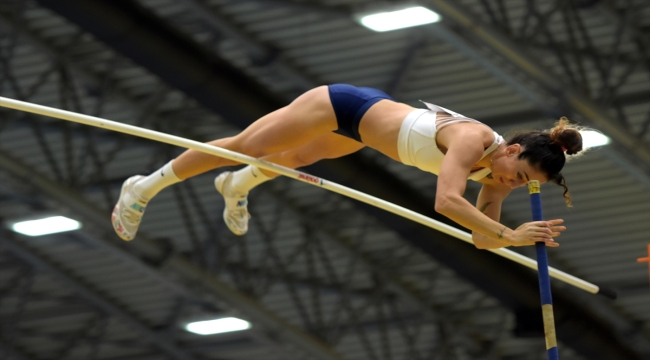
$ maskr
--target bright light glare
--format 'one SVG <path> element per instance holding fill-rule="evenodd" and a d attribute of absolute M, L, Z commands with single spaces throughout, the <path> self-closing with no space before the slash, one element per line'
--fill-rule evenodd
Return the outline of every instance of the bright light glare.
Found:
<path fill-rule="evenodd" d="M 382 32 L 432 23 L 440 21 L 440 15 L 424 7 L 412 7 L 401 10 L 388 12 L 384 12 L 368 15 L 361 18 L 360 23 L 370 29 L 378 32 Z"/>
<path fill-rule="evenodd" d="M 75 230 L 81 228 L 81 223 L 77 221 L 61 216 L 54 216 L 36 220 L 25 221 L 14 223 L 11 227 L 13 231 L 30 236 L 37 236 Z"/>
<path fill-rule="evenodd" d="M 582 137 L 583 143 L 583 148 L 587 148 L 601 146 L 606 145 L 610 143 L 610 139 L 606 136 L 596 131 L 587 130 L 580 132 Z"/>
<path fill-rule="evenodd" d="M 232 317 L 224 318 L 206 321 L 193 322 L 186 325 L 186 330 L 193 333 L 201 335 L 206 335 L 236 331 L 245 330 L 250 328 L 251 324 L 247 321 Z"/>

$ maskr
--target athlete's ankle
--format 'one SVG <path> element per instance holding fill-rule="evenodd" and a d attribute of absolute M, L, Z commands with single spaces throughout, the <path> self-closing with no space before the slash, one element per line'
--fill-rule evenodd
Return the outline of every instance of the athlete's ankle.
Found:
<path fill-rule="evenodd" d="M 239 170 L 234 172 L 232 180 L 231 185 L 232 190 L 238 193 L 244 195 L 257 186 L 265 182 L 274 179 L 265 174 L 258 168 L 254 166 L 249 165 Z"/>
<path fill-rule="evenodd" d="M 143 199 L 150 200 L 160 191 L 169 186 L 182 181 L 175 173 L 172 167 L 172 160 L 148 176 L 137 181 L 134 185 L 134 192 Z"/>

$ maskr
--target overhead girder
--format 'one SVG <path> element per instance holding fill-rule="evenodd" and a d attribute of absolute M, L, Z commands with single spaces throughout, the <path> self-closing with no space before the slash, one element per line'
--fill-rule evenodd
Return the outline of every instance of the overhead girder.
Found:
<path fill-rule="evenodd" d="M 145 10 L 131 1 L 96 1 L 62 2 L 45 0 L 40 3 L 69 18 L 84 30 L 91 28 L 94 36 L 107 43 L 119 53 L 128 54 L 130 59 L 139 64 L 148 64 L 147 69 L 175 88 L 179 89 L 209 109 L 234 121 L 239 127 L 245 127 L 258 118 L 260 113 L 266 114 L 276 109 L 276 104 L 283 102 L 278 96 L 259 86 L 251 79 L 245 76 L 239 71 L 229 71 L 232 66 L 203 48 L 188 37 L 174 30 L 168 25 L 159 21 Z M 99 18 L 105 21 L 96 22 Z"/>
<path fill-rule="evenodd" d="M 36 268 L 44 270 L 51 275 L 81 296 L 106 313 L 116 317 L 127 324 L 142 336 L 149 342 L 153 344 L 162 351 L 175 359 L 182 360 L 195 358 L 192 355 L 182 350 L 178 347 L 166 337 L 156 333 L 147 326 L 96 292 L 81 284 L 71 276 L 61 269 L 35 254 L 33 250 L 28 250 L 14 238 L 13 240 L 14 235 L 7 230 L 2 230 L 0 237 L 0 246 L 4 247 Z"/>
<path fill-rule="evenodd" d="M 211 55 L 187 38 L 176 32 L 128 1 L 101 1 L 89 2 L 74 0 L 38 0 L 44 5 L 58 12 L 172 85 L 240 127 L 244 127 L 257 118 L 285 104 L 274 95 L 262 89 L 237 69 Z M 519 266 L 430 229 L 365 205 L 360 206 L 417 245 L 433 257 L 461 274 L 474 284 L 512 309 L 535 309 L 540 307 L 534 274 L 523 272 Z M 447 222 L 434 212 L 431 199 L 424 199 L 405 183 L 393 177 L 386 171 L 366 163 L 356 155 L 338 161 L 320 164 L 309 168 L 318 175 L 354 187 L 440 220 Z M 610 354 L 614 357 L 624 354 L 631 360 L 642 356 L 614 337 L 602 321 L 587 312 L 560 289 L 555 289 L 559 339 L 587 356 Z M 400 196 L 396 199 L 395 189 L 400 189 Z M 574 329 L 579 329 L 580 337 L 575 336 Z"/>
<path fill-rule="evenodd" d="M 520 73 L 526 76 L 526 80 L 539 85 L 542 91 L 534 90 L 512 75 L 508 75 L 518 86 L 525 87 L 530 92 L 537 97 L 536 103 L 543 108 L 551 109 L 555 112 L 560 113 L 567 111 L 580 115 L 597 126 L 624 148 L 628 152 L 632 154 L 644 164 L 644 173 L 650 166 L 650 144 L 646 143 L 617 120 L 608 115 L 607 110 L 580 91 L 558 80 L 557 76 L 532 58 L 511 39 L 492 27 L 486 24 L 456 3 L 448 0 L 428 0 L 427 2 L 444 17 L 448 19 L 458 26 L 462 35 L 457 34 L 445 27 L 439 27 L 445 32 L 449 32 L 461 39 L 468 34 L 474 38 L 464 40 L 468 45 L 474 42 L 479 42 L 501 58 L 506 60 L 516 67 Z M 483 56 L 483 60 L 489 65 L 494 61 Z M 555 100 L 555 104 L 547 102 L 543 103 L 545 98 Z M 436 35 L 435 27 L 430 31 Z M 477 49 L 476 53 L 481 58 L 481 54 Z M 571 6 L 568 1 L 565 6 Z"/>

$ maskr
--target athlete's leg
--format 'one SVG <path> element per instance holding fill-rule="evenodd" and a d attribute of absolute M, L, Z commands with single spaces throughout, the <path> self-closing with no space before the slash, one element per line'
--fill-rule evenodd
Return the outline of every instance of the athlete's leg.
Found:
<path fill-rule="evenodd" d="M 311 90 L 300 96 L 290 104 L 263 117 L 252 124 L 238 135 L 233 137 L 213 141 L 209 144 L 258 158 L 271 154 L 281 153 L 287 150 L 297 148 L 310 142 L 322 135 L 336 130 L 338 126 L 333 108 L 331 104 L 327 86 L 322 86 Z M 175 159 L 172 166 L 177 176 L 181 179 L 185 179 L 219 167 L 237 164 L 235 162 L 193 150 L 188 150 Z"/>
<path fill-rule="evenodd" d="M 324 134 L 335 130 L 338 126 L 335 114 L 331 103 L 327 86 L 322 86 L 311 90 L 300 96 L 290 104 L 263 117 L 236 136 L 211 142 L 209 144 L 258 158 L 269 154 L 278 153 L 304 145 Z M 193 150 L 188 150 L 161 169 L 145 178 L 141 176 L 134 176 L 125 181 L 120 196 L 112 214 L 112 223 L 117 234 L 124 240 L 130 240 L 134 238 L 149 200 L 165 187 L 188 178 L 222 166 L 235 164 L 235 162 Z"/>
<path fill-rule="evenodd" d="M 215 180 L 215 187 L 224 197 L 225 203 L 223 217 L 226 224 L 231 231 L 237 235 L 242 235 L 247 232 L 250 215 L 247 209 L 247 200 L 248 192 L 254 187 L 280 175 L 252 166 L 248 166 L 233 173 L 229 172 L 221 173 Z M 323 159 L 338 158 L 357 151 L 364 147 L 363 144 L 351 139 L 335 133 L 327 133 L 308 143 L 298 148 L 288 150 L 281 153 L 269 155 L 261 159 L 290 168 L 296 168 L 309 165 Z"/>

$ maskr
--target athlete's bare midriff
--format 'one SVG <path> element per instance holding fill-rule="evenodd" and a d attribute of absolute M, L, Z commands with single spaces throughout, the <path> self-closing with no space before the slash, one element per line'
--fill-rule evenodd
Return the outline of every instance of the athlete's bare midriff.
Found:
<path fill-rule="evenodd" d="M 364 144 L 397 161 L 400 161 L 397 148 L 397 141 L 401 125 L 405 117 L 416 108 L 403 103 L 400 103 L 389 100 L 381 100 L 369 108 L 362 118 L 359 125 L 359 133 Z"/>

